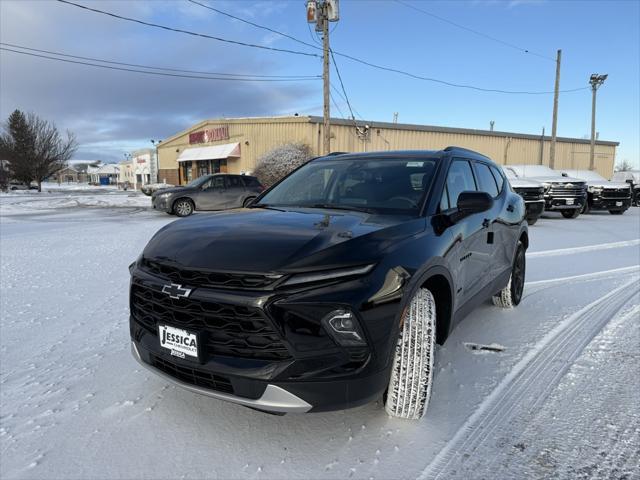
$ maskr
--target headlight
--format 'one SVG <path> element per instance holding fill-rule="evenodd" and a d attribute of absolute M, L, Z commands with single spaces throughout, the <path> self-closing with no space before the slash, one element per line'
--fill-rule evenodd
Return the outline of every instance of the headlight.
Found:
<path fill-rule="evenodd" d="M 293 285 L 338 279 L 341 278 L 358 275 L 363 275 L 370 272 L 375 265 L 371 264 L 364 266 L 324 271 L 311 273 L 295 274 L 282 284 L 285 285 Z"/>
<path fill-rule="evenodd" d="M 588 191 L 592 193 L 601 193 L 603 189 L 602 187 L 588 186 Z"/>
<path fill-rule="evenodd" d="M 157 196 L 159 199 L 164 200 L 168 199 L 172 194 L 170 193 L 162 193 Z"/>
<path fill-rule="evenodd" d="M 322 323 L 325 329 L 334 339 L 340 345 L 346 347 L 358 347 L 366 345 L 366 341 L 355 316 L 350 310 L 344 309 L 339 309 L 331 312 L 322 319 Z"/>

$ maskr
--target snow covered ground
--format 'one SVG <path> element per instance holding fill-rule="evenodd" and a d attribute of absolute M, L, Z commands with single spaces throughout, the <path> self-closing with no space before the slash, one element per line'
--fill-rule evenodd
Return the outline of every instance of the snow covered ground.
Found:
<path fill-rule="evenodd" d="M 347 411 L 305 415 L 271 416 L 176 389 L 138 366 L 129 353 L 127 268 L 155 231 L 175 218 L 150 210 L 149 198 L 134 192 L 91 190 L 85 192 L 23 193 L 0 196 L 0 478 L 237 478 L 242 479 L 319 478 L 461 478 L 640 478 L 640 209 L 634 207 L 622 216 L 597 213 L 569 221 L 550 213 L 531 228 L 525 297 L 518 309 L 504 311 L 487 303 L 472 313 L 437 352 L 433 393 L 428 413 L 420 423 L 388 418 L 379 403 Z M 477 346 L 492 345 L 490 352 Z"/>

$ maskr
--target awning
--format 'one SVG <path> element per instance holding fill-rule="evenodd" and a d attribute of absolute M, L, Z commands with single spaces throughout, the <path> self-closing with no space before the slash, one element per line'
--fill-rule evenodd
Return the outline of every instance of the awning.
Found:
<path fill-rule="evenodd" d="M 198 160 L 208 160 L 225 159 L 229 157 L 240 157 L 240 147 L 239 143 L 231 143 L 229 144 L 201 147 L 194 147 L 186 149 L 180 154 L 177 160 L 178 162 Z"/>

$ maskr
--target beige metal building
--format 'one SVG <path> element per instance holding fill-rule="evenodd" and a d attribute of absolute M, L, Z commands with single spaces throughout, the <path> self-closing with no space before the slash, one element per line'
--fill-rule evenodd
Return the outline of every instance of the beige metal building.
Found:
<path fill-rule="evenodd" d="M 277 146 L 292 142 L 306 143 L 316 155 L 322 154 L 322 118 L 311 116 L 287 116 L 206 120 L 163 141 L 158 148 L 158 180 L 174 184 L 183 184 L 204 174 L 220 172 L 239 173 L 252 172 L 260 156 Z M 467 148 L 480 152 L 501 164 L 549 164 L 550 136 L 479 130 L 391 123 L 358 121 L 357 126 L 351 121 L 332 118 L 331 133 L 331 151 L 358 152 L 415 149 L 437 150 L 452 145 Z M 589 140 L 557 137 L 555 169 L 589 169 Z M 598 140 L 595 145 L 596 170 L 607 179 L 613 174 L 617 142 Z"/>

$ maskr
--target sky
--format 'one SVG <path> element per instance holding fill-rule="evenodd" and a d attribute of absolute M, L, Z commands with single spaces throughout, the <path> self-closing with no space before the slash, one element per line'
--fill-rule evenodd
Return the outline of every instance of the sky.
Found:
<path fill-rule="evenodd" d="M 640 166 L 640 2 L 633 0 L 613 1 L 487 0 L 449 1 L 341 0 L 339 21 L 330 25 L 332 50 L 372 63 L 447 82 L 508 91 L 549 92 L 554 88 L 556 50 L 562 49 L 561 90 L 584 89 L 559 95 L 558 136 L 584 138 L 590 135 L 591 101 L 588 79 L 593 72 L 610 75 L 598 92 L 597 127 L 600 139 L 621 142 L 616 158 Z M 156 76 L 93 67 L 0 51 L 0 116 L 3 120 L 15 109 L 33 112 L 76 135 L 80 146 L 74 158 L 122 161 L 126 152 L 151 146 L 150 139 L 164 139 L 202 120 L 223 117 L 322 114 L 322 82 L 318 79 L 277 82 L 242 82 Z M 127 63 L 200 71 L 260 75 L 321 75 L 323 66 L 319 57 L 242 46 L 150 27 L 91 12 L 52 0 L 0 0 L 0 43 Z M 337 55 L 336 62 L 348 97 L 357 117 L 372 121 L 392 121 L 396 111 L 399 122 L 486 130 L 493 119 L 496 130 L 537 134 L 551 131 L 553 95 L 506 94 L 453 87 L 379 70 Z M 227 17 L 184 0 L 123 1 L 73 0 L 80 4 L 145 21 L 242 42 L 306 53 L 319 53 L 314 48 Z M 313 45 L 320 40 L 306 22 L 305 1 L 230 1 L 198 0 L 223 11 L 279 31 Z M 333 117 L 350 115 L 346 102 L 334 91 Z M 342 91 L 334 69 L 330 82 Z"/>

